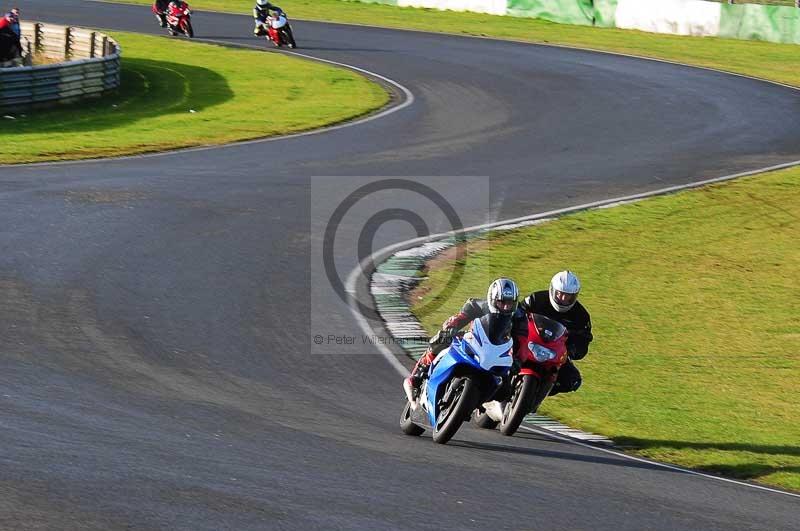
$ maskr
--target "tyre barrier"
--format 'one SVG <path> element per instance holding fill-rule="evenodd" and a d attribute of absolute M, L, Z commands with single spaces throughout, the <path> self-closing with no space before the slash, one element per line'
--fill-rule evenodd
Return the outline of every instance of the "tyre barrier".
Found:
<path fill-rule="evenodd" d="M 34 66 L 20 66 L 0 69 L 0 111 L 11 112 L 29 108 L 74 102 L 86 98 L 99 97 L 118 88 L 120 84 L 120 47 L 112 38 L 102 33 L 82 28 L 29 22 L 21 24 L 22 36 L 28 43 L 28 49 L 22 58 L 28 64 L 31 56 L 57 60 L 57 63 Z"/>

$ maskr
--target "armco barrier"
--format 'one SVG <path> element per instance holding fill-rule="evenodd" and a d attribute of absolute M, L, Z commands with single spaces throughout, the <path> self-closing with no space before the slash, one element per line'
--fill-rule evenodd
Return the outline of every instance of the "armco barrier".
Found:
<path fill-rule="evenodd" d="M 23 23 L 21 27 L 23 36 L 30 42 L 33 53 L 63 62 L 46 65 L 5 68 L 0 69 L 0 109 L 6 112 L 47 104 L 66 103 L 89 97 L 97 97 L 106 92 L 117 88 L 120 83 L 120 48 L 114 40 L 101 33 L 79 28 L 37 23 Z"/>

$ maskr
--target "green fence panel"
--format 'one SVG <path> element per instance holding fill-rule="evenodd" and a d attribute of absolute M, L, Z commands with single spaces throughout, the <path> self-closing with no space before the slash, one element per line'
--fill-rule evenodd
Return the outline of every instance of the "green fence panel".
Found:
<path fill-rule="evenodd" d="M 355 0 L 362 3 L 372 3 L 389 5 L 396 6 L 398 2 L 398 0 Z M 351 0 L 344 0 L 347 1 L 353 1 Z"/>
<path fill-rule="evenodd" d="M 538 18 L 558 23 L 582 25 L 593 25 L 594 9 L 592 0 L 508 0 L 507 7 L 507 14 L 511 16 Z"/>
<path fill-rule="evenodd" d="M 618 0 L 594 0 L 594 20 L 595 26 L 612 28 L 615 27 L 615 16 Z"/>
<path fill-rule="evenodd" d="M 800 9 L 786 6 L 773 6 L 749 4 L 723 4 L 719 37 L 800 44 Z"/>

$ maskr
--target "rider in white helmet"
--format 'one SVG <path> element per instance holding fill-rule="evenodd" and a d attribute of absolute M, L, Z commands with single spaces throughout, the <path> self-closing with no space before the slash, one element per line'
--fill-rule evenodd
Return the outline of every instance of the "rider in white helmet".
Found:
<path fill-rule="evenodd" d="M 579 278 L 572 272 L 567 270 L 558 272 L 552 277 L 549 289 L 531 293 L 520 304 L 521 309 L 528 312 L 544 315 L 559 322 L 568 329 L 567 346 L 569 360 L 559 370 L 558 379 L 552 390 L 551 395 L 563 392 L 572 392 L 577 390 L 582 382 L 581 374 L 572 361 L 584 358 L 588 352 L 589 344 L 593 339 L 590 315 L 577 299 L 581 289 Z"/>
<path fill-rule="evenodd" d="M 268 0 L 257 0 L 253 11 L 253 15 L 255 24 L 254 33 L 257 37 L 264 34 L 263 26 L 266 22 L 268 16 L 270 16 L 270 11 L 274 11 L 277 15 L 283 13 L 283 10 L 279 7 L 270 3 Z"/>

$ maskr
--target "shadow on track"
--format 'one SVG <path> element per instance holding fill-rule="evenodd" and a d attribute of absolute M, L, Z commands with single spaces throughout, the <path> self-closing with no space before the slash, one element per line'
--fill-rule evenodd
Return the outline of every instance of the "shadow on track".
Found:
<path fill-rule="evenodd" d="M 669 469 L 648 463 L 605 455 L 586 455 L 581 453 L 542 449 L 491 443 L 454 440 L 447 444 L 451 446 L 494 452 L 574 461 L 617 466 L 650 470 L 685 473 L 678 470 Z M 517 435 L 513 438 L 542 441 L 542 439 Z"/>

